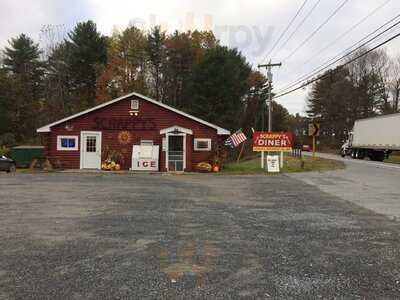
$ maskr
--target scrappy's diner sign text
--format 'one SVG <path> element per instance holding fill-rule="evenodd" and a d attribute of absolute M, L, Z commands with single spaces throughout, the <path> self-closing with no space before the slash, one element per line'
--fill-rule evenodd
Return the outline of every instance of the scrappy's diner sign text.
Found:
<path fill-rule="evenodd" d="M 116 130 L 139 131 L 149 131 L 156 130 L 156 124 L 153 119 L 145 118 L 133 118 L 135 119 L 129 118 L 95 118 L 94 121 L 93 130 Z"/>
<path fill-rule="evenodd" d="M 292 150 L 292 134 L 289 132 L 276 133 L 270 132 L 254 132 L 253 137 L 253 151 L 257 152 L 268 151 L 273 152 L 275 151 L 280 152 L 282 151 L 287 152 Z"/>

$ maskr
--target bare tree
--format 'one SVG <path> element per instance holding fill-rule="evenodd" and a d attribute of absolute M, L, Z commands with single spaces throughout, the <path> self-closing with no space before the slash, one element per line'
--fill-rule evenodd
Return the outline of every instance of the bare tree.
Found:
<path fill-rule="evenodd" d="M 386 50 L 376 50 L 365 55 L 353 62 L 347 66 L 351 81 L 354 85 L 355 91 L 353 102 L 355 110 L 357 113 L 358 117 L 367 117 L 382 113 L 387 113 L 392 111 L 389 102 L 389 91 L 388 87 L 389 79 L 389 59 Z M 369 49 L 365 48 L 358 51 L 349 57 L 349 60 L 366 52 Z"/>
<path fill-rule="evenodd" d="M 390 58 L 387 53 L 385 49 L 382 49 L 371 52 L 367 57 L 371 68 L 371 72 L 376 78 L 375 96 L 381 113 L 386 114 L 392 112 L 392 108 L 389 102 L 390 94 L 390 90 L 389 86 L 390 80 Z"/>
<path fill-rule="evenodd" d="M 67 36 L 67 32 L 66 28 L 64 24 L 55 25 L 47 24 L 48 25 L 43 25 L 40 31 L 39 36 L 39 42 L 41 46 L 42 52 L 42 60 L 44 61 L 48 59 L 49 57 L 64 40 Z"/>
<path fill-rule="evenodd" d="M 400 89 L 400 55 L 399 55 L 393 59 L 391 64 L 390 71 L 390 78 L 389 87 L 392 95 L 393 103 L 393 110 L 394 112 L 398 112 L 399 107 Z"/>

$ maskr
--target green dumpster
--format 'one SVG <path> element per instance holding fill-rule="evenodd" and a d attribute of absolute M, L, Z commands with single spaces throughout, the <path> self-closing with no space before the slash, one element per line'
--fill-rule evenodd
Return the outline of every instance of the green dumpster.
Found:
<path fill-rule="evenodd" d="M 16 161 L 16 166 L 19 168 L 26 168 L 30 166 L 31 162 L 35 159 L 41 159 L 45 158 L 44 150 L 44 146 L 16 146 L 18 147 L 13 147 L 10 152 L 10 156 Z"/>

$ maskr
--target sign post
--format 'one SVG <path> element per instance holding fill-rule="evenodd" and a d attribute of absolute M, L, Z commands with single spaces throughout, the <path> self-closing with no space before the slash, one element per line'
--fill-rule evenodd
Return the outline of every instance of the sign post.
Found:
<path fill-rule="evenodd" d="M 313 137 L 313 143 L 312 148 L 313 154 L 312 155 L 313 159 L 315 159 L 316 147 L 316 139 L 314 135 Z"/>
<path fill-rule="evenodd" d="M 315 122 L 309 124 L 309 136 L 312 136 L 313 140 L 312 150 L 313 152 L 313 159 L 315 159 L 316 151 L 316 137 L 320 135 L 320 124 Z"/>
<path fill-rule="evenodd" d="M 237 159 L 237 163 L 239 163 L 241 156 L 242 156 L 245 144 L 245 142 L 242 142 L 241 150 L 240 151 Z"/>
<path fill-rule="evenodd" d="M 261 151 L 261 168 L 264 169 L 264 151 Z"/>

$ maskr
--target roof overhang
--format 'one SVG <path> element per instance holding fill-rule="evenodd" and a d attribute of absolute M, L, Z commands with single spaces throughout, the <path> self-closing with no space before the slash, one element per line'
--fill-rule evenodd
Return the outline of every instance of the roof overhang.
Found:
<path fill-rule="evenodd" d="M 131 93 L 124 96 L 117 98 L 94 107 L 62 119 L 42 127 L 37 129 L 37 133 L 46 133 L 51 132 L 51 128 L 55 126 L 68 121 L 84 115 L 107 106 L 133 96 L 137 97 L 141 99 L 149 102 L 164 108 L 175 113 L 183 116 L 193 120 L 197 122 L 212 128 L 216 129 L 218 135 L 229 135 L 230 131 L 203 120 L 181 111 L 165 104 L 137 93 Z"/>

